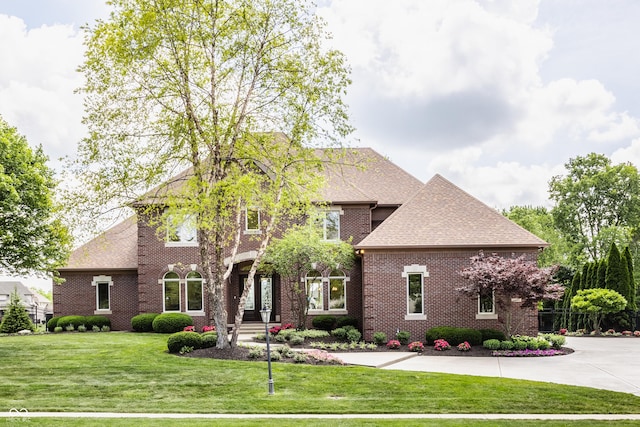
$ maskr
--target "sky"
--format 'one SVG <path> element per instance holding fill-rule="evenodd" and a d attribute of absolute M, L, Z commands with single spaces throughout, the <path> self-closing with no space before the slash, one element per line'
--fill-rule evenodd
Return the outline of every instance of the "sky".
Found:
<path fill-rule="evenodd" d="M 549 206 L 548 183 L 552 176 L 566 173 L 564 166 L 570 159 L 593 152 L 607 155 L 614 163 L 629 162 L 640 168 L 640 25 L 640 2 L 631 0 L 318 0 L 318 10 L 333 36 L 330 44 L 345 53 L 352 70 L 352 84 L 346 98 L 355 130 L 350 145 L 371 147 L 426 183 L 436 172 L 492 207 L 503 209 L 516 205 Z M 54 168 L 60 168 L 59 157 L 74 156 L 78 141 L 84 136 L 82 98 L 73 91 L 81 85 L 82 77 L 76 70 L 83 60 L 83 33 L 80 26 L 108 16 L 109 8 L 100 0 L 0 0 L 0 115 L 28 139 L 31 146 L 42 145 Z"/>

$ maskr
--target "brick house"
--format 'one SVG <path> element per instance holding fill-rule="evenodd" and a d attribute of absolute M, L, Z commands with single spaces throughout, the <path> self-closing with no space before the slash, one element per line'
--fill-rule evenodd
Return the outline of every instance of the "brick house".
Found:
<path fill-rule="evenodd" d="M 464 326 L 480 328 L 499 328 L 500 313 L 496 313 L 493 298 L 472 299 L 455 291 L 462 279 L 458 272 L 470 265 L 469 258 L 481 250 L 507 255 L 522 254 L 533 260 L 546 243 L 438 175 L 424 184 L 370 148 L 352 150 L 366 168 L 336 167 L 326 172 L 326 183 L 322 197 L 329 205 L 323 208 L 325 239 L 351 239 L 357 255 L 355 266 L 348 271 L 309 272 L 306 282 L 310 318 L 320 314 L 348 315 L 358 319 L 365 338 L 370 341 L 374 332 L 381 331 L 392 337 L 398 329 L 410 331 L 412 338 L 423 339 L 425 330 L 433 326 Z M 184 312 L 192 316 L 197 329 L 210 323 L 207 317 L 207 303 L 195 233 L 185 225 L 171 235 L 160 236 L 143 216 L 132 216 L 74 251 L 65 267 L 58 271 L 67 282 L 53 288 L 54 316 L 103 314 L 109 317 L 115 330 L 130 330 L 130 318 L 140 313 Z M 281 290 L 282 284 L 278 275 L 268 276 L 257 273 L 245 310 L 244 322 L 260 321 L 259 310 L 265 302 L 272 306 L 272 322 L 292 322 L 290 303 Z M 245 237 L 235 262 L 227 293 L 228 324 L 233 322 L 239 296 L 255 253 L 251 235 L 260 232 L 259 223 L 248 210 L 245 214 Z M 523 310 L 520 332 L 531 333 L 537 331 L 537 317 L 534 309 Z"/>

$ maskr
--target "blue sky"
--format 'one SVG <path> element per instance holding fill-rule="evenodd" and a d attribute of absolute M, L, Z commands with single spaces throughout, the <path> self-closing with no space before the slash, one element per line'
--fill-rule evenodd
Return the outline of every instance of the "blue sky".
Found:
<path fill-rule="evenodd" d="M 356 132 L 351 145 L 371 146 L 425 182 L 437 172 L 494 208 L 507 208 L 513 205 L 549 205 L 546 186 L 551 176 L 564 173 L 564 163 L 573 157 L 595 151 L 611 157 L 615 163 L 630 161 L 640 167 L 640 56 L 637 51 L 640 38 L 640 2 L 632 0 L 394 0 L 327 0 L 319 2 L 319 10 L 334 35 L 332 44 L 346 54 L 351 65 L 353 83 L 347 98 Z M 108 7 L 98 0 L 0 0 L 0 115 L 26 135 L 32 145 L 41 144 L 57 168 L 59 156 L 74 156 L 77 141 L 83 136 L 81 98 L 72 91 L 81 85 L 81 77 L 75 70 L 82 60 L 82 24 L 108 16 Z"/>

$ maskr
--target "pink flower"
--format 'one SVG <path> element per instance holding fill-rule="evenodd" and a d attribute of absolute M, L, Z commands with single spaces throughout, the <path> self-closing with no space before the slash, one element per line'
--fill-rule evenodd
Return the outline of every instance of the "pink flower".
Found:
<path fill-rule="evenodd" d="M 636 337 L 640 337 L 640 330 L 635 330 L 633 333 L 634 336 Z"/>
<path fill-rule="evenodd" d="M 194 331 L 194 326 L 188 326 L 184 328 L 183 331 L 188 332 L 194 332 L 195 330 Z"/>
<path fill-rule="evenodd" d="M 447 350 L 451 348 L 449 343 L 446 340 L 442 339 L 438 339 L 434 341 L 434 349 L 437 351 L 442 351 Z"/>
<path fill-rule="evenodd" d="M 457 347 L 458 351 L 468 351 L 471 349 L 471 345 L 466 341 L 457 345 Z"/>
<path fill-rule="evenodd" d="M 559 334 L 562 335 L 566 335 L 567 331 L 567 329 L 566 328 L 562 328 L 559 330 Z"/>
<path fill-rule="evenodd" d="M 398 349 L 400 346 L 400 342 L 397 340 L 391 340 L 385 345 L 390 349 Z"/>
<path fill-rule="evenodd" d="M 421 352 L 424 350 L 424 346 L 422 342 L 417 341 L 410 343 L 408 346 L 409 350 L 415 352 Z"/>
<path fill-rule="evenodd" d="M 202 330 L 203 334 L 205 332 L 216 331 L 215 326 L 203 326 Z"/>

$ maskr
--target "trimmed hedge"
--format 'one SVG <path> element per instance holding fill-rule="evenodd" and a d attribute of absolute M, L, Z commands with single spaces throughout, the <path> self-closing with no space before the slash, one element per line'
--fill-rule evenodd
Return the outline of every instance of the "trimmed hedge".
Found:
<path fill-rule="evenodd" d="M 53 316 L 47 323 L 47 330 L 50 332 L 54 332 L 55 328 L 57 325 L 57 323 L 60 318 L 60 316 Z"/>
<path fill-rule="evenodd" d="M 481 331 L 470 328 L 465 328 L 443 326 L 439 327 L 430 328 L 426 333 L 426 343 L 431 346 L 436 339 L 445 339 L 451 346 L 455 346 L 466 341 L 473 346 L 482 344 L 483 343 Z"/>
<path fill-rule="evenodd" d="M 506 336 L 502 331 L 494 329 L 481 329 L 479 330 L 482 335 L 482 340 L 483 342 L 490 339 L 496 339 L 500 341 L 504 341 L 508 339 Z"/>
<path fill-rule="evenodd" d="M 318 315 L 312 319 L 312 324 L 314 328 L 324 330 L 329 332 L 333 330 L 336 324 L 337 320 L 336 316 L 330 315 Z"/>
<path fill-rule="evenodd" d="M 196 332 L 178 332 L 169 336 L 167 342 L 167 346 L 170 353 L 178 353 L 185 346 L 193 347 L 193 349 L 198 349 L 202 348 L 202 338 L 200 334 Z"/>
<path fill-rule="evenodd" d="M 87 330 L 91 330 L 95 326 L 101 328 L 105 326 L 111 327 L 111 323 L 110 319 L 105 316 L 98 315 L 85 316 L 85 322 L 84 324 Z"/>
<path fill-rule="evenodd" d="M 160 314 L 158 313 L 143 313 L 133 317 L 131 320 L 131 325 L 133 330 L 137 332 L 153 332 L 153 322 L 155 318 Z"/>
<path fill-rule="evenodd" d="M 341 316 L 336 318 L 336 327 L 338 328 L 346 326 L 352 326 L 356 329 L 358 329 L 358 319 L 354 317 L 348 316 Z"/>
<path fill-rule="evenodd" d="M 194 325 L 192 317 L 183 313 L 163 313 L 156 316 L 152 323 L 153 331 L 160 333 L 174 333 L 183 331 L 185 327 Z"/>
<path fill-rule="evenodd" d="M 211 332 L 206 332 L 201 335 L 202 344 L 201 348 L 206 348 L 215 347 L 217 343 L 217 332 L 213 331 L 209 331 Z"/>
<path fill-rule="evenodd" d="M 61 327 L 65 330 L 69 325 L 73 325 L 75 330 L 81 325 L 86 325 L 86 317 L 77 315 L 70 315 L 68 316 L 64 316 L 59 318 L 56 326 Z"/>

